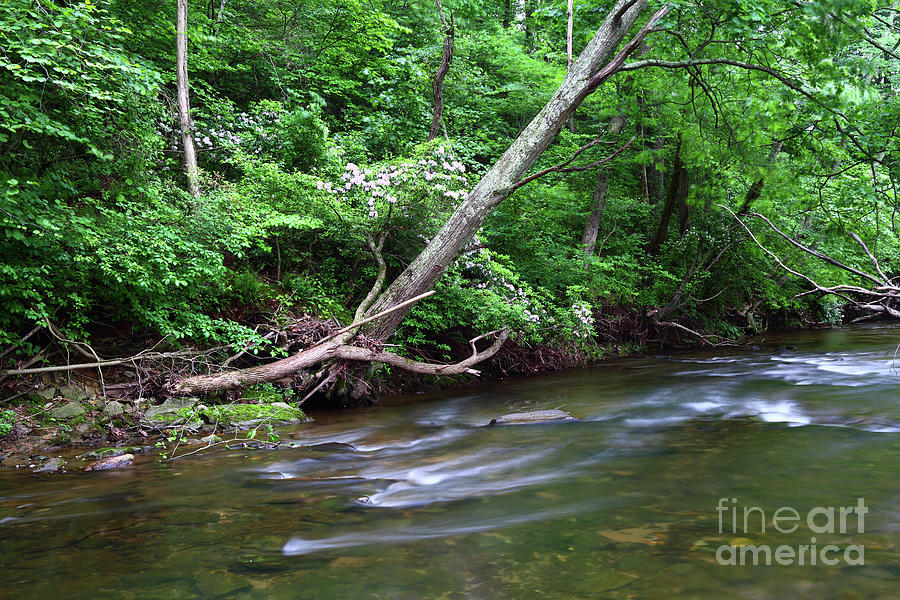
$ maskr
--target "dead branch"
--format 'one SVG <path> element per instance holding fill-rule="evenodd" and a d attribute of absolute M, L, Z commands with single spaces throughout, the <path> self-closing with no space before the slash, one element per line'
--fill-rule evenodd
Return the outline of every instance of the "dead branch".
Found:
<path fill-rule="evenodd" d="M 705 343 L 713 347 L 717 347 L 729 345 L 736 345 L 731 341 L 716 335 L 705 335 L 676 322 L 670 321 L 660 321 L 656 323 L 661 326 L 676 328 L 689 333 L 697 337 Z M 716 342 L 712 342 L 713 337 L 724 341 Z"/>
<path fill-rule="evenodd" d="M 532 181 L 551 173 L 557 172 L 562 173 L 579 172 L 589 170 L 614 159 L 627 149 L 635 139 L 634 135 L 627 143 L 605 158 L 600 159 L 583 166 L 568 167 L 581 154 L 588 149 L 602 142 L 600 136 L 578 149 L 570 158 L 563 162 L 535 173 L 521 180 L 509 188 L 508 192 L 510 193 Z"/>
<path fill-rule="evenodd" d="M 880 278 L 845 264 L 819 251 L 805 246 L 776 227 L 769 219 L 758 213 L 749 213 L 753 216 L 761 219 L 775 232 L 795 247 L 806 253 L 852 274 L 874 283 L 875 287 L 871 289 L 856 285 L 842 284 L 828 287 L 820 284 L 808 276 L 789 267 L 772 251 L 763 246 L 742 220 L 729 208 L 720 204 L 718 206 L 728 211 L 747 232 L 756 245 L 775 260 L 778 265 L 786 271 L 803 279 L 813 286 L 813 289 L 797 294 L 795 298 L 817 293 L 837 296 L 858 309 L 874 313 L 859 318 L 859 320 L 883 313 L 900 320 L 900 311 L 892 307 L 900 298 L 900 286 L 895 285 L 882 271 L 876 257 L 856 234 L 850 234 L 861 246 L 875 267 Z M 853 299 L 853 295 L 864 298 L 861 300 Z"/>

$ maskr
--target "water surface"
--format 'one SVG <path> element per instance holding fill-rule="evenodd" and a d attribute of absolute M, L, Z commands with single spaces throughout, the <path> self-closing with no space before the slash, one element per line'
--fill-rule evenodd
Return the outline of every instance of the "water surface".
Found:
<path fill-rule="evenodd" d="M 724 350 L 624 360 L 549 377 L 510 380 L 438 394 L 392 399 L 376 409 L 319 415 L 316 424 L 282 431 L 282 440 L 305 446 L 272 450 L 222 450 L 166 464 L 144 455 L 130 471 L 60 474 L 39 479 L 20 471 L 0 470 L 0 596 L 14 598 L 315 598 L 319 599 L 740 598 L 900 598 L 900 480 L 900 378 L 894 362 L 900 328 L 873 326 L 787 335 L 760 342 L 760 350 Z M 720 531 L 716 507 L 722 497 L 772 513 L 784 505 L 803 513 L 816 506 L 850 506 L 862 497 L 869 508 L 864 531 L 816 535 L 818 544 L 865 545 L 865 565 L 722 566 L 715 558 L 721 544 L 809 545 L 812 534 L 806 526 L 788 535 L 752 523 L 749 532 Z M 509 412 L 553 408 L 569 411 L 582 422 L 485 428 L 491 418 Z"/>

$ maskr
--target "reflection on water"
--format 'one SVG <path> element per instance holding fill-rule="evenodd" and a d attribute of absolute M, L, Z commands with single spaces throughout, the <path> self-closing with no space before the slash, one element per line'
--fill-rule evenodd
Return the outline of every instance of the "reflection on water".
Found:
<path fill-rule="evenodd" d="M 270 451 L 225 451 L 163 465 L 148 457 L 128 471 L 35 478 L 12 470 L 0 473 L 0 588 L 4 597 L 145 598 L 718 598 L 898 598 L 900 498 L 900 408 L 894 359 L 897 328 L 865 328 L 796 334 L 766 343 L 761 350 L 626 360 L 551 377 L 514 380 L 425 397 L 395 399 L 381 407 L 359 412 L 319 415 L 317 423 L 284 434 L 305 447 Z M 865 532 L 819 536 L 819 543 L 866 545 L 866 566 L 723 567 L 715 562 L 715 548 L 736 536 L 719 532 L 715 507 L 722 496 L 768 510 L 854 504 L 862 496 L 871 509 Z M 565 409 L 582 422 L 485 428 L 492 417 L 516 410 Z M 770 530 L 739 534 L 757 544 L 808 544 L 809 529 L 781 535 Z"/>

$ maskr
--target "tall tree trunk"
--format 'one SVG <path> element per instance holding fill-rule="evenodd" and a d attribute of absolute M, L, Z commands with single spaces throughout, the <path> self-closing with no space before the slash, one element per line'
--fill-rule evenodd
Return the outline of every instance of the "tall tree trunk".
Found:
<path fill-rule="evenodd" d="M 591 210 L 582 235 L 582 246 L 586 256 L 593 256 L 600 225 L 605 207 L 605 200 L 608 190 L 608 171 L 604 168 L 598 172 L 597 181 L 593 193 Z M 608 132 L 617 136 L 624 128 L 626 121 L 624 115 L 620 114 L 611 119 Z"/>
<path fill-rule="evenodd" d="M 436 0 L 439 16 L 444 29 L 445 37 L 441 61 L 433 81 L 433 118 L 427 140 L 431 141 L 437 137 L 440 131 L 443 108 L 443 82 L 449 70 L 453 52 L 455 32 L 454 19 L 451 11 L 449 26 L 443 13 L 441 0 Z"/>
<path fill-rule="evenodd" d="M 183 162 L 188 184 L 189 191 L 193 197 L 199 197 L 199 187 L 198 182 L 199 176 L 195 151 L 190 113 L 187 61 L 187 0 L 177 0 L 176 55 L 176 74 L 177 96 L 183 152 Z"/>
<path fill-rule="evenodd" d="M 571 70 L 573 59 L 573 0 L 568 0 L 567 5 L 567 33 L 566 37 L 567 51 L 567 73 Z M 570 132 L 575 133 L 574 118 L 574 110 L 568 122 Z"/>
<path fill-rule="evenodd" d="M 665 159 L 663 151 L 665 146 L 665 138 L 661 135 L 656 138 L 653 148 L 654 149 L 652 163 L 651 161 L 654 186 L 653 192 L 649 198 L 649 202 L 653 204 L 664 199 L 665 191 Z"/>
<path fill-rule="evenodd" d="M 593 193 L 592 209 L 585 227 L 582 238 L 582 244 L 585 255 L 591 257 L 594 253 L 600 225 L 605 207 L 605 199 L 608 189 L 608 178 L 606 169 L 601 169 L 598 174 L 597 181 Z"/>
<path fill-rule="evenodd" d="M 737 215 L 743 215 L 748 213 L 757 199 L 760 197 L 765 183 L 765 176 L 761 176 L 760 178 L 753 182 L 749 189 L 739 210 Z M 780 139 L 772 148 L 767 160 L 767 167 L 773 164 L 778 154 L 781 150 L 784 142 Z M 835 171 L 838 169 L 832 169 Z"/>
<path fill-rule="evenodd" d="M 535 42 L 535 35 L 533 19 L 533 4 L 534 0 L 524 0 L 524 22 L 523 20 L 525 39 L 525 47 L 526 53 L 530 53 L 534 51 L 536 45 Z"/>
<path fill-rule="evenodd" d="M 512 0 L 506 0 L 503 14 L 502 25 L 503 29 L 509 29 L 511 26 L 513 18 L 513 11 Z"/>
<path fill-rule="evenodd" d="M 376 300 L 366 309 L 366 315 L 384 315 L 372 321 L 365 333 L 370 340 L 383 341 L 391 336 L 409 310 L 411 302 L 429 290 L 471 239 L 491 211 L 505 199 L 509 192 L 553 140 L 573 110 L 603 82 L 620 69 L 625 60 L 653 28 L 672 9 L 668 5 L 658 9 L 635 36 L 616 55 L 616 50 L 647 5 L 648 0 L 619 0 L 595 35 L 575 62 L 558 90 L 460 204 L 428 245 Z M 295 355 L 258 368 L 218 375 L 190 377 L 176 387 L 182 393 L 212 392 L 283 377 L 285 372 L 301 370 L 329 359 L 375 360 L 392 364 L 399 358 L 389 353 L 360 352 L 361 348 L 345 345 L 351 338 L 346 335 L 326 344 L 311 347 Z M 481 353 L 473 350 L 473 361 L 498 348 L 505 337 L 502 333 L 488 351 Z M 441 373 L 443 369 L 429 365 L 429 369 Z"/>
<path fill-rule="evenodd" d="M 666 200 L 656 233 L 649 247 L 649 252 L 654 255 L 658 254 L 668 235 L 668 230 L 671 217 L 674 210 L 677 206 L 682 217 L 682 226 L 686 225 L 686 211 L 680 207 L 685 206 L 689 186 L 688 173 L 681 160 L 680 154 L 681 142 L 679 138 L 676 148 L 674 167 L 671 176 Z"/>

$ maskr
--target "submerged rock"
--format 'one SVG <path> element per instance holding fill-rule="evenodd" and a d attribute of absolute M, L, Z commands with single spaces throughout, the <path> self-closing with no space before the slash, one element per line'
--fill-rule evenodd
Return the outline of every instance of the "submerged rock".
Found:
<path fill-rule="evenodd" d="M 542 410 L 508 414 L 492 419 L 489 425 L 526 424 L 552 422 L 580 421 L 580 420 L 561 410 L 554 409 L 552 410 Z"/>
<path fill-rule="evenodd" d="M 115 469 L 130 466 L 133 462 L 134 458 L 134 454 L 123 454 L 123 455 L 102 459 L 89 464 L 84 470 L 87 471 L 94 471 Z"/>
<path fill-rule="evenodd" d="M 50 460 L 38 468 L 33 471 L 36 473 L 45 473 L 56 472 L 66 465 L 66 461 L 60 457 L 50 459 Z"/>

